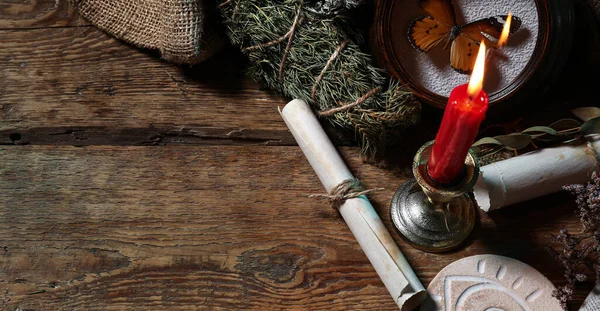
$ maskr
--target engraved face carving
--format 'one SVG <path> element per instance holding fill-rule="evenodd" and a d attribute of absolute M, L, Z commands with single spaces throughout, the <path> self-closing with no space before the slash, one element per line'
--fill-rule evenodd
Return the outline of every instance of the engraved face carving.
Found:
<path fill-rule="evenodd" d="M 529 311 L 535 310 L 554 311 L 562 310 L 558 301 L 552 296 L 552 292 L 555 288 L 551 282 L 536 270 L 521 262 L 511 258 L 493 255 L 479 255 L 462 259 L 449 265 L 438 274 L 428 287 L 429 299 L 421 306 L 421 311 L 441 310 L 446 311 Z"/>

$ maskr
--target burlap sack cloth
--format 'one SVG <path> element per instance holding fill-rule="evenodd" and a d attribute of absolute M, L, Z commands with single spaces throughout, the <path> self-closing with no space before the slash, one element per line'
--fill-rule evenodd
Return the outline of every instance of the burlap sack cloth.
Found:
<path fill-rule="evenodd" d="M 112 35 L 141 48 L 158 50 L 165 61 L 181 64 L 191 64 L 200 62 L 210 57 L 222 48 L 225 44 L 226 40 L 220 32 L 213 1 L 206 0 L 72 0 L 79 13 L 94 25 Z"/>

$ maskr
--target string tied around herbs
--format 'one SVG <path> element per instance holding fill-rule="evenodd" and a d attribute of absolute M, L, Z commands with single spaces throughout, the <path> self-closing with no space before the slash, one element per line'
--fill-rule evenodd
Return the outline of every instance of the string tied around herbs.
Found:
<path fill-rule="evenodd" d="M 339 101 L 339 107 L 335 107 L 330 109 L 318 111 L 318 116 L 330 116 L 338 112 L 347 111 L 352 108 L 363 103 L 366 100 L 372 96 L 382 91 L 382 86 L 377 86 L 353 102 L 345 104 Z M 312 89 L 311 98 L 314 102 L 316 99 L 316 95 L 317 87 L 323 78 L 325 74 L 336 58 L 340 55 L 342 51 L 347 45 L 349 41 L 345 39 L 336 49 L 332 54 L 318 76 L 315 79 Z"/>
<path fill-rule="evenodd" d="M 362 103 L 369 98 L 374 95 L 382 91 L 382 87 L 380 86 L 374 88 L 359 98 L 355 101 L 351 103 L 346 104 L 338 103 L 341 105 L 338 107 L 333 108 L 326 110 L 322 110 L 318 112 L 319 117 L 320 116 L 329 116 L 339 112 L 346 111 Z"/>
<path fill-rule="evenodd" d="M 302 0 L 300 0 L 294 19 L 292 23 L 291 27 L 287 33 L 280 37 L 271 41 L 264 43 L 242 48 L 242 52 L 248 52 L 260 49 L 265 48 L 278 44 L 282 43 L 286 39 L 288 40 L 283 54 L 281 62 L 279 66 L 279 82 L 283 81 L 284 70 L 284 66 L 291 48 L 295 32 L 298 26 L 304 21 L 304 17 L 302 14 L 302 8 L 303 4 Z M 234 8 L 233 13 L 232 20 L 235 20 L 235 15 L 237 12 L 238 5 L 240 0 L 237 0 L 236 5 Z M 234 0 L 227 0 L 219 5 L 218 7 L 226 6 Z"/>
<path fill-rule="evenodd" d="M 265 43 L 255 45 L 243 48 L 242 49 L 243 52 L 249 52 L 263 48 L 266 48 L 284 42 L 287 38 L 287 42 L 279 68 L 279 81 L 283 81 L 284 67 L 287 57 L 292 46 L 294 34 L 297 28 L 304 20 L 304 16 L 302 16 L 303 1 L 300 0 L 295 16 L 290 29 L 285 34 L 278 38 Z M 340 102 L 339 107 L 335 107 L 330 109 L 318 111 L 318 116 L 330 116 L 340 112 L 347 111 L 352 108 L 363 103 L 366 100 L 372 96 L 382 91 L 382 87 L 380 86 L 374 88 L 353 102 L 344 104 Z M 311 98 L 314 102 L 316 98 L 317 87 L 332 64 L 349 42 L 350 41 L 346 39 L 339 44 L 330 57 L 318 76 L 316 77 L 311 90 Z M 235 17 L 240 0 L 237 0 L 233 13 Z M 219 7 L 227 5 L 235 0 L 228 0 L 219 5 Z"/>
<path fill-rule="evenodd" d="M 344 40 L 336 49 L 332 54 L 328 60 L 326 64 L 321 71 L 318 77 L 316 78 L 312 88 L 311 97 L 314 102 L 316 99 L 316 95 L 317 87 L 319 83 L 322 79 L 329 68 L 333 62 L 349 42 L 348 40 Z"/>
<path fill-rule="evenodd" d="M 321 198 L 327 200 L 331 205 L 334 209 L 338 210 L 339 208 L 346 200 L 359 197 L 376 191 L 381 191 L 385 188 L 379 188 L 365 189 L 363 185 L 359 180 L 355 179 L 348 179 L 341 182 L 330 190 L 328 194 L 313 194 L 308 196 L 311 198 Z"/>
<path fill-rule="evenodd" d="M 290 50 L 291 49 L 295 31 L 297 27 L 300 22 L 300 18 L 302 14 L 302 7 L 303 3 L 302 0 L 300 0 L 296 15 L 292 24 L 291 28 L 288 33 L 289 33 L 289 36 L 288 41 L 286 47 L 282 56 L 282 59 L 279 70 L 279 81 L 281 82 L 283 81 L 284 67 L 286 61 Z"/>
<path fill-rule="evenodd" d="M 387 77 L 381 69 L 373 65 L 369 54 L 362 52 L 355 40 L 363 35 L 351 22 L 350 15 L 343 12 L 334 17 L 314 12 L 314 7 L 319 7 L 314 1 L 300 0 L 220 0 L 218 5 L 229 39 L 252 61 L 248 74 L 264 86 L 277 91 L 287 97 L 305 100 L 320 118 L 341 129 L 354 131 L 361 147 L 360 156 L 366 162 L 376 162 L 380 160 L 386 147 L 405 133 L 400 130 L 416 124 L 421 106 L 412 93 L 395 80 Z"/>

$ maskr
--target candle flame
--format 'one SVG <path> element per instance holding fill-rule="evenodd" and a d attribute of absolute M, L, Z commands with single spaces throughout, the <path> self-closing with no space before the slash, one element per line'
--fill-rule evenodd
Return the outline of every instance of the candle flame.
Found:
<path fill-rule="evenodd" d="M 476 60 L 472 75 L 471 76 L 467 91 L 468 91 L 469 96 L 473 97 L 477 95 L 481 90 L 483 86 L 484 74 L 485 69 L 486 47 L 484 42 L 482 41 L 480 45 L 479 51 Z"/>
<path fill-rule="evenodd" d="M 510 29 L 512 18 L 512 14 L 510 11 L 509 13 L 503 27 L 502 32 L 497 44 L 499 48 L 501 48 L 506 45 L 510 31 Z"/>

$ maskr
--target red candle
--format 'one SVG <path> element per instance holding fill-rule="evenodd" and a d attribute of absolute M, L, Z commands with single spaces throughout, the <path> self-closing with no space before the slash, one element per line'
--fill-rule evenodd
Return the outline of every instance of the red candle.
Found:
<path fill-rule="evenodd" d="M 469 84 L 460 85 L 453 89 L 450 95 L 439 130 L 434 143 L 432 153 L 428 161 L 427 167 L 429 176 L 435 181 L 442 184 L 450 184 L 459 178 L 463 169 L 467 154 L 477 135 L 481 123 L 484 119 L 488 104 L 488 95 L 482 90 L 485 54 L 485 45 L 482 41 L 471 79 Z"/>

